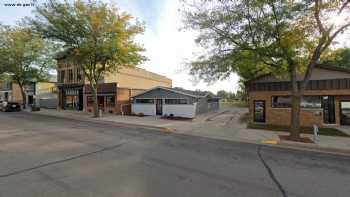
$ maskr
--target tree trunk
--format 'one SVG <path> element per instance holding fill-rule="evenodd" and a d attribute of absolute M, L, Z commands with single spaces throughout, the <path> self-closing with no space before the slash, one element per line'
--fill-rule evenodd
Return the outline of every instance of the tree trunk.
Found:
<path fill-rule="evenodd" d="M 99 111 L 99 107 L 97 95 L 97 85 L 91 85 L 92 89 L 93 98 L 94 104 L 94 117 L 96 118 L 100 117 Z"/>
<path fill-rule="evenodd" d="M 301 103 L 302 93 L 300 93 L 297 80 L 297 73 L 296 69 L 297 69 L 295 65 L 292 65 L 291 67 L 290 76 L 291 80 L 290 78 L 292 88 L 291 93 L 292 102 L 291 105 L 291 120 L 290 133 L 290 137 L 294 139 L 300 138 L 300 107 Z"/>
<path fill-rule="evenodd" d="M 292 102 L 291 117 L 291 121 L 290 134 L 291 138 L 296 139 L 300 138 L 300 112 L 301 96 L 297 94 L 298 95 L 292 95 Z"/>
<path fill-rule="evenodd" d="M 24 89 L 23 84 L 22 84 L 19 82 L 17 82 L 20 88 L 22 99 L 23 110 L 24 109 L 26 109 L 26 95 Z"/>

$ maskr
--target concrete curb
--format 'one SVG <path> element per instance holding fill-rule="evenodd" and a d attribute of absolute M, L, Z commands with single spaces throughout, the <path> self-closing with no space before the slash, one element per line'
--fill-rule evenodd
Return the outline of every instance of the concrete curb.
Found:
<path fill-rule="evenodd" d="M 69 117 L 61 115 L 49 114 L 45 114 L 33 112 L 23 112 L 25 113 L 29 113 L 44 116 L 57 117 L 67 119 L 71 119 L 86 122 L 101 123 L 102 122 L 107 123 L 111 125 L 122 126 L 124 127 L 139 128 L 157 130 L 161 132 L 168 133 L 199 137 L 210 139 L 228 141 L 235 142 L 248 143 L 257 145 L 261 145 L 271 147 L 276 147 L 293 150 L 304 151 L 336 155 L 341 156 L 350 156 L 350 150 L 348 150 L 333 148 L 318 147 L 317 145 L 313 144 L 301 144 L 297 142 L 291 142 L 279 141 L 278 144 L 265 144 L 259 141 L 243 139 L 236 139 L 238 140 L 230 139 L 224 139 L 220 137 L 215 137 L 198 135 L 179 131 L 176 132 L 176 130 L 172 128 L 163 127 L 157 126 L 153 126 L 141 124 L 128 123 L 118 122 L 100 119 L 94 119 L 91 117 L 87 119 L 86 118 L 79 118 L 75 116 L 69 116 Z"/>
<path fill-rule="evenodd" d="M 320 147 L 316 145 L 298 144 L 295 146 L 296 145 L 290 142 L 285 142 L 283 141 L 279 143 L 281 144 L 275 145 L 282 148 L 298 150 L 304 150 L 312 152 L 322 153 L 329 154 L 345 156 L 350 156 L 350 150 L 346 150 L 342 149 L 332 148 Z"/>
<path fill-rule="evenodd" d="M 82 121 L 82 122 L 86 122 L 101 123 L 101 122 L 108 123 L 111 125 L 114 125 L 126 127 L 150 129 L 159 130 L 163 132 L 170 133 L 175 131 L 175 129 L 165 127 L 155 126 L 146 125 L 142 124 L 128 123 L 120 122 L 105 120 L 98 118 L 86 117 L 82 118 L 74 116 L 68 116 L 51 114 L 35 113 L 37 112 L 22 111 L 25 113 L 35 114 L 40 116 L 44 116 L 57 117 L 66 119 Z"/>

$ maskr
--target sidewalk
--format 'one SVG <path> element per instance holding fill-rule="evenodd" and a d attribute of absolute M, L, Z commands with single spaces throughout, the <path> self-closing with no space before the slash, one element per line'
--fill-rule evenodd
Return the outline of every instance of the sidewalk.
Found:
<path fill-rule="evenodd" d="M 239 117 L 247 110 L 243 108 L 234 108 L 229 110 L 225 109 L 218 112 L 198 116 L 192 121 L 186 121 L 166 120 L 159 117 L 153 117 L 147 116 L 143 117 L 129 116 L 124 116 L 109 114 L 103 114 L 103 117 L 99 118 L 92 118 L 92 113 L 72 111 L 66 111 L 48 110 L 44 109 L 38 112 L 33 112 L 33 113 L 45 115 L 61 117 L 89 121 L 100 121 L 111 122 L 121 124 L 134 125 L 144 127 L 156 128 L 181 134 L 204 137 L 225 140 L 240 142 L 245 142 L 258 144 L 262 144 L 263 141 L 270 140 L 277 141 L 277 146 L 298 149 L 307 149 L 315 151 L 346 154 L 346 155 L 350 155 L 350 138 L 342 137 L 319 136 L 317 143 L 312 144 L 284 141 L 280 141 L 279 135 L 288 135 L 288 132 L 276 132 L 261 130 L 247 129 L 245 124 L 239 123 Z M 313 135 L 302 134 L 303 137 L 308 137 L 313 139 Z"/>

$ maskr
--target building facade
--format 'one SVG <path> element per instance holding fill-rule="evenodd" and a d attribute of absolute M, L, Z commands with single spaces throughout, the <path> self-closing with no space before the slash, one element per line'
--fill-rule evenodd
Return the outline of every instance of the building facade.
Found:
<path fill-rule="evenodd" d="M 213 95 L 207 92 L 193 91 L 177 88 L 157 87 L 146 91 L 140 94 L 133 96 L 132 108 L 132 112 L 136 114 L 140 114 L 141 113 L 145 115 L 156 116 L 171 116 L 178 117 L 193 118 L 199 114 L 217 110 L 219 109 L 219 99 Z"/>
<path fill-rule="evenodd" d="M 323 127 L 345 125 L 350 125 L 350 70 L 325 66 L 317 66 L 314 70 L 301 102 L 301 113 L 300 117 L 301 125 L 308 126 L 318 125 L 319 127 Z M 290 125 L 291 119 L 291 98 L 290 93 L 291 85 L 288 78 L 279 78 L 272 75 L 266 75 L 246 83 L 247 87 L 249 99 L 250 122 L 277 125 Z M 299 82 L 303 79 L 303 75 L 298 75 Z"/>
<path fill-rule="evenodd" d="M 11 101 L 12 99 L 12 83 L 10 81 L 2 80 L 4 81 L 0 81 L 0 101 Z"/>
<path fill-rule="evenodd" d="M 153 73 L 140 68 L 123 68 L 117 72 L 105 74 L 99 82 L 97 98 L 101 111 L 118 114 L 125 113 L 130 113 L 130 97 L 147 89 L 162 85 L 168 87 L 172 87 L 172 81 L 164 76 Z M 58 60 L 57 81 L 57 86 L 59 94 L 59 108 L 70 110 L 80 110 L 89 112 L 93 112 L 93 100 L 91 88 L 88 82 L 84 77 L 83 72 L 78 67 L 68 63 L 63 59 Z"/>
<path fill-rule="evenodd" d="M 57 90 L 55 82 L 33 82 L 24 86 L 24 90 L 26 95 L 26 101 L 27 105 L 33 105 L 44 108 L 57 108 L 58 100 Z M 16 102 L 22 103 L 24 101 L 23 100 L 20 88 L 18 84 L 14 83 L 12 83 L 11 88 L 12 95 L 11 101 Z"/>

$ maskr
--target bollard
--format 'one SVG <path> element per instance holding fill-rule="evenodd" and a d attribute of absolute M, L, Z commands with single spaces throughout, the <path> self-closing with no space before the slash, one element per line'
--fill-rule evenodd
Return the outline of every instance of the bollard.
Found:
<path fill-rule="evenodd" d="M 318 140 L 318 136 L 319 130 L 317 125 L 313 125 L 313 130 L 314 134 L 313 139 L 314 142 L 318 142 L 319 138 Z"/>

